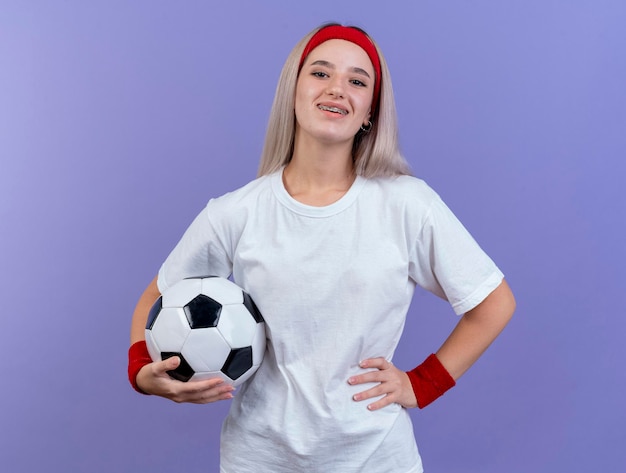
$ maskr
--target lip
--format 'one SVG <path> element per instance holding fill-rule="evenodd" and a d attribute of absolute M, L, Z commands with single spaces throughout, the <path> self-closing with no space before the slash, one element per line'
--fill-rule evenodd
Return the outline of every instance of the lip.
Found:
<path fill-rule="evenodd" d="M 324 101 L 326 102 L 321 102 L 316 104 L 316 107 L 323 112 L 330 113 L 342 117 L 346 116 L 350 113 L 349 112 L 342 104 L 340 104 L 333 102 L 328 102 Z M 319 108 L 321 106 L 331 108 L 335 108 L 341 110 L 346 113 L 339 113 L 326 111 Z"/>

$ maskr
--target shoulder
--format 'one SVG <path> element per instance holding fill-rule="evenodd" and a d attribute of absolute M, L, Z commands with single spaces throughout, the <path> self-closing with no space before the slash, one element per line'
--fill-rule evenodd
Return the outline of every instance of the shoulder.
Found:
<path fill-rule="evenodd" d="M 407 197 L 417 197 L 430 198 L 437 193 L 423 180 L 413 176 L 403 175 L 397 176 L 372 178 L 366 179 L 367 185 L 374 189 L 381 191 L 398 198 Z"/>
<path fill-rule="evenodd" d="M 267 175 L 258 178 L 250 182 L 239 188 L 215 198 L 209 200 L 207 207 L 211 212 L 216 212 L 222 210 L 229 210 L 237 208 L 244 208 L 251 205 L 258 201 L 261 196 L 271 190 L 271 180 L 274 175 Z"/>
<path fill-rule="evenodd" d="M 398 207 L 410 212 L 418 212 L 421 214 L 427 213 L 432 204 L 440 199 L 438 194 L 423 180 L 416 177 L 405 175 L 398 176 L 373 178 L 366 180 L 366 194 L 379 201 L 384 202 L 386 206 Z"/>

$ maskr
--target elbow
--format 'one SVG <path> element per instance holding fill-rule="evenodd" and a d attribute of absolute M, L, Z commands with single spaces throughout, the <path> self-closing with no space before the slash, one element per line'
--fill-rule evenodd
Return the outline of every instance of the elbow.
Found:
<path fill-rule="evenodd" d="M 507 325 L 516 309 L 516 302 L 513 293 L 505 280 L 503 280 L 500 285 L 477 306 L 465 314 L 465 319 L 470 320 L 493 327 L 494 329 L 501 330 Z"/>
<path fill-rule="evenodd" d="M 500 288 L 501 290 L 500 298 L 501 310 L 502 313 L 507 322 L 511 319 L 516 309 L 517 303 L 514 295 L 506 280 L 503 280 Z"/>

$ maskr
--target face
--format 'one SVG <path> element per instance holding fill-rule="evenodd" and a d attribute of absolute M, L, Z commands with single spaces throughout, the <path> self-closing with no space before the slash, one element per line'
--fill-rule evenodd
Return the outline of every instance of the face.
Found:
<path fill-rule="evenodd" d="M 355 44 L 344 40 L 334 39 L 323 43 L 313 50 L 306 59 L 300 72 L 296 87 L 295 108 L 296 122 L 296 135 L 305 136 L 326 143 L 351 143 L 360 127 L 369 121 L 375 78 L 374 68 L 366 52 Z"/>

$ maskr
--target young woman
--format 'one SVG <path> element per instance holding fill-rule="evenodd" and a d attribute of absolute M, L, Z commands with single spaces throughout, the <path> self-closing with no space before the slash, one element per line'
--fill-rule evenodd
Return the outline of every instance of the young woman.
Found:
<path fill-rule="evenodd" d="M 501 273 L 436 194 L 424 182 L 409 175 L 408 166 L 398 150 L 394 99 L 387 66 L 377 46 L 363 30 L 333 24 L 321 27 L 305 37 L 288 56 L 277 87 L 258 179 L 235 191 L 212 200 L 190 226 L 139 301 L 132 320 L 129 374 L 132 385 L 140 392 L 162 396 L 178 402 L 203 403 L 234 399 L 222 429 L 221 468 L 222 473 L 367 472 L 417 473 L 423 471 L 407 408 L 426 406 L 455 384 L 502 330 L 514 312 L 514 298 Z M 231 276 L 253 297 L 265 317 L 268 337 L 267 353 L 258 372 L 233 395 L 233 388 L 217 380 L 183 383 L 169 378 L 166 372 L 179 364 L 177 357 L 151 364 L 143 339 L 148 310 L 160 293 L 183 278 L 208 274 Z M 416 368 L 406 373 L 391 363 L 416 284 L 448 300 L 461 320 L 439 350 Z"/>

